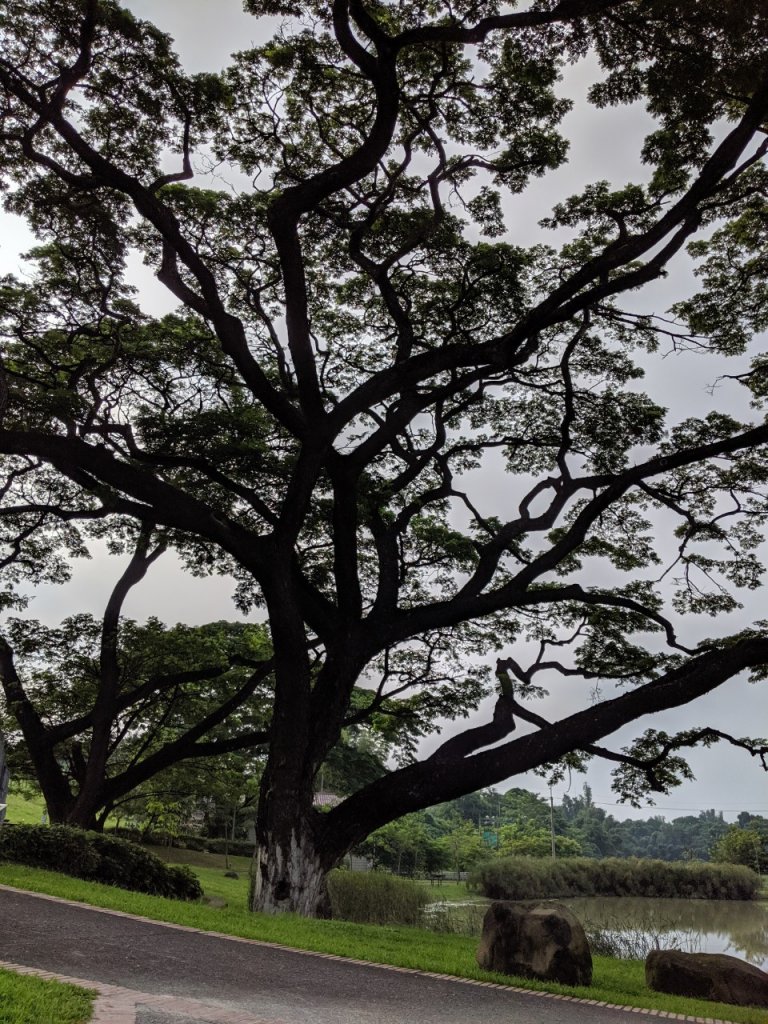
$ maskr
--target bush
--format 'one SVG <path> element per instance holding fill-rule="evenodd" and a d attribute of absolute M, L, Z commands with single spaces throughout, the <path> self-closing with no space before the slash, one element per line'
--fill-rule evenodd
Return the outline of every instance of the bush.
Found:
<path fill-rule="evenodd" d="M 721 862 L 744 865 L 764 873 L 768 872 L 768 833 L 757 826 L 751 824 L 746 827 L 732 825 L 715 843 L 711 851 L 712 859 L 717 862 Z"/>
<path fill-rule="evenodd" d="M 700 862 L 671 862 L 630 858 L 606 858 L 601 860 L 575 858 L 559 861 L 548 861 L 535 858 L 508 858 L 483 862 L 472 873 L 469 883 L 491 898 L 516 900 L 559 897 L 600 895 L 697 898 L 743 900 L 754 899 L 760 888 L 760 877 L 747 867 Z"/>
<path fill-rule="evenodd" d="M 164 832 L 150 832 L 144 833 L 139 830 L 123 827 L 104 830 L 107 832 L 143 845 L 158 846 L 165 846 L 177 849 L 186 849 L 198 852 L 206 852 L 220 854 L 224 854 L 226 841 L 222 838 L 212 838 L 204 836 L 188 834 L 178 834 L 170 837 Z M 253 855 L 255 843 L 249 840 L 228 840 L 228 855 L 249 857 Z"/>
<path fill-rule="evenodd" d="M 0 859 L 58 871 L 72 876 L 149 894 L 187 900 L 199 899 L 202 895 L 202 889 L 196 876 L 186 867 L 171 867 L 140 846 L 122 839 L 62 825 L 45 826 L 4 824 L 0 829 Z"/>
<path fill-rule="evenodd" d="M 145 845 L 163 846 L 167 846 L 199 852 L 207 852 L 208 848 L 208 838 L 195 835 L 177 835 L 170 838 L 163 838 L 161 833 L 152 833 L 141 840 Z"/>
<path fill-rule="evenodd" d="M 328 874 L 328 888 L 332 917 L 358 923 L 413 925 L 421 924 L 423 909 L 431 899 L 429 890 L 409 880 L 379 872 L 353 872 L 342 870 L 334 870 Z"/>
<path fill-rule="evenodd" d="M 230 856 L 240 856 L 251 857 L 254 852 L 255 842 L 246 840 L 229 840 L 228 844 L 223 838 L 205 839 L 207 852 L 221 854 L 225 853 L 225 845 Z"/>

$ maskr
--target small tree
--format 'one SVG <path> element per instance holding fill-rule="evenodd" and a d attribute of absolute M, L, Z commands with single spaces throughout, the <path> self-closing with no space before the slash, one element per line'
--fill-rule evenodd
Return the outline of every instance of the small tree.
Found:
<path fill-rule="evenodd" d="M 231 843 L 235 842 L 238 825 L 246 814 L 253 820 L 258 796 L 261 765 L 255 772 L 252 758 L 242 755 L 230 755 L 225 758 L 216 759 L 213 763 L 210 781 L 205 790 L 205 798 L 214 811 L 215 820 L 220 821 L 224 840 L 225 868 L 230 869 L 229 851 Z"/>
<path fill-rule="evenodd" d="M 711 852 L 712 860 L 721 862 L 744 865 L 763 874 L 768 873 L 768 830 L 762 830 L 752 827 L 743 828 L 734 824 L 713 846 Z"/>
<path fill-rule="evenodd" d="M 385 867 L 397 874 L 413 874 L 421 870 L 433 871 L 441 865 L 442 858 L 439 841 L 432 837 L 422 815 L 412 814 L 392 822 L 371 834 L 359 848 L 361 854 L 371 858 L 374 867 Z"/>
<path fill-rule="evenodd" d="M 455 819 L 450 825 L 450 829 L 440 840 L 451 868 L 455 871 L 457 880 L 460 880 L 461 872 L 467 870 L 479 860 L 489 855 L 489 851 L 483 840 L 482 834 L 477 825 L 470 821 Z"/>
<path fill-rule="evenodd" d="M 501 828 L 499 834 L 499 843 L 497 851 L 500 856 L 529 856 L 543 858 L 552 858 L 552 836 L 550 830 L 539 827 L 507 825 Z M 569 836 L 555 835 L 555 853 L 557 858 L 580 856 L 584 853 L 578 840 Z"/>
<path fill-rule="evenodd" d="M 182 761 L 251 750 L 266 742 L 272 698 L 270 648 L 262 626 L 219 622 L 200 627 L 166 627 L 154 618 L 143 625 L 120 617 L 124 600 L 165 546 L 150 547 L 150 531 L 142 531 L 127 567 L 113 590 L 101 621 L 89 615 L 74 615 L 53 629 L 31 619 L 9 619 L 0 638 L 0 681 L 3 690 L 10 755 L 20 776 L 35 779 L 44 796 L 50 821 L 100 829 L 109 814 L 132 796 L 137 789 Z M 175 789 L 174 805 L 188 796 Z"/>
<path fill-rule="evenodd" d="M 541 796 L 519 788 L 512 788 L 502 795 L 500 802 L 502 820 L 506 823 L 527 826 L 531 825 L 549 830 L 550 822 L 550 808 L 548 802 Z M 560 809 L 556 807 L 556 816 L 558 823 L 561 817 Z"/>

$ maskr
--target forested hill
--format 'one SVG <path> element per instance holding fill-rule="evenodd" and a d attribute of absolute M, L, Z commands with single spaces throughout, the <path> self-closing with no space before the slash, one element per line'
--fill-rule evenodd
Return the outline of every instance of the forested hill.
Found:
<path fill-rule="evenodd" d="M 368 841 L 364 851 L 382 865 L 397 870 L 409 870 L 415 861 L 416 867 L 442 866 L 447 858 L 453 867 L 467 868 L 490 852 L 506 855 L 551 856 L 553 830 L 557 856 L 636 857 L 669 860 L 724 860 L 756 867 L 755 856 L 768 868 L 768 818 L 742 811 L 734 824 L 725 820 L 722 810 L 710 809 L 669 819 L 657 812 L 645 819 L 619 820 L 594 802 L 588 785 L 579 796 L 566 795 L 550 809 L 549 800 L 517 787 L 502 794 L 490 788 L 403 818 L 378 831 Z"/>
<path fill-rule="evenodd" d="M 556 834 L 567 836 L 579 842 L 583 856 L 635 856 L 670 860 L 693 859 L 709 860 L 713 845 L 726 834 L 729 828 L 722 811 L 711 809 L 672 818 L 650 808 L 649 818 L 620 820 L 593 802 L 590 787 L 584 786 L 582 794 L 577 796 L 563 795 L 561 803 L 554 806 L 554 825 Z M 545 799 L 520 789 L 512 789 L 502 795 L 489 790 L 457 800 L 453 804 L 462 816 L 475 818 L 498 817 L 502 825 L 505 821 L 521 823 L 526 821 L 549 827 L 549 805 Z M 768 833 L 768 819 L 742 811 L 737 818 L 738 825 Z"/>

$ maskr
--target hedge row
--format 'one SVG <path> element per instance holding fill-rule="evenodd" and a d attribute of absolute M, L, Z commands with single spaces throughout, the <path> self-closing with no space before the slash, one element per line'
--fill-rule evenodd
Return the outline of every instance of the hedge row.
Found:
<path fill-rule="evenodd" d="M 254 842 L 249 840 L 231 840 L 227 841 L 222 838 L 212 838 L 198 835 L 186 834 L 181 834 L 170 837 L 166 834 L 161 832 L 144 833 L 138 830 L 121 827 L 105 831 L 112 834 L 136 843 L 155 846 L 168 846 L 172 848 L 187 849 L 199 852 L 222 854 L 228 850 L 229 855 L 252 857 L 254 850 Z"/>
<path fill-rule="evenodd" d="M 515 900 L 558 897 L 603 895 L 747 900 L 755 898 L 760 888 L 760 878 L 755 872 L 742 866 L 700 862 L 671 862 L 633 858 L 607 858 L 603 859 L 571 858 L 555 861 L 523 857 L 484 862 L 472 872 L 470 883 L 490 898 Z"/>
<path fill-rule="evenodd" d="M 423 909 L 432 897 L 427 889 L 403 878 L 379 872 L 352 872 L 338 869 L 329 873 L 327 882 L 332 918 L 355 922 L 385 925 L 421 925 L 423 921 Z"/>
<path fill-rule="evenodd" d="M 0 829 L 0 859 L 58 871 L 72 876 L 149 894 L 187 900 L 199 899 L 202 895 L 200 883 L 188 867 L 169 867 L 155 855 L 136 844 L 117 838 L 62 825 L 25 825 L 4 823 Z"/>

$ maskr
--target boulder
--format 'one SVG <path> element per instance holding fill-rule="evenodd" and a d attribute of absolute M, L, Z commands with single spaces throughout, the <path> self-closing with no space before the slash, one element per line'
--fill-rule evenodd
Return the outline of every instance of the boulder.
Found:
<path fill-rule="evenodd" d="M 665 993 L 698 998 L 736 1005 L 768 1007 L 768 973 L 738 958 L 723 954 L 687 953 L 676 950 L 654 950 L 646 957 L 645 968 L 646 982 L 649 988 Z"/>
<path fill-rule="evenodd" d="M 487 970 L 541 980 L 554 981 L 569 985 L 590 985 L 592 978 L 592 961 L 590 949 L 582 925 L 569 909 L 555 901 L 529 902 L 498 901 L 491 904 L 485 916 L 477 958 L 479 965 Z"/>
<path fill-rule="evenodd" d="M 202 902 L 206 905 L 217 909 L 224 908 L 228 905 L 226 900 L 220 897 L 214 896 L 204 896 L 202 898 Z"/>

